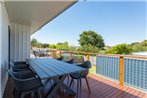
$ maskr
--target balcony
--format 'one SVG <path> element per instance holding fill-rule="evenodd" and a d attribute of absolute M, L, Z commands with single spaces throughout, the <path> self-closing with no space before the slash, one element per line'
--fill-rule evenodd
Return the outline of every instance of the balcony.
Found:
<path fill-rule="evenodd" d="M 82 86 L 79 92 L 78 92 L 78 98 L 147 98 L 147 92 L 146 94 L 147 88 L 147 74 L 146 76 L 147 70 L 147 62 L 146 57 L 129 56 L 111 55 L 102 55 L 91 53 L 68 52 L 67 52 L 66 50 L 66 53 L 68 53 L 69 58 L 73 58 L 72 57 L 77 55 L 78 54 L 85 55 L 85 59 L 87 60 L 91 60 L 92 56 L 89 55 L 96 55 L 96 74 L 91 74 L 91 72 L 88 76 L 89 83 L 91 91 L 91 94 L 89 94 L 85 80 L 82 80 Z M 10 98 L 12 95 L 13 82 L 10 78 L 7 84 L 4 96 L 4 98 Z M 53 97 L 56 98 L 72 98 L 77 97 L 77 96 L 70 96 L 72 97 L 67 96 L 64 90 L 59 90 L 55 96 Z M 50 53 L 53 59 L 57 54 L 59 56 L 64 55 L 65 51 L 64 51 L 52 50 L 54 51 L 50 51 Z M 42 96 L 46 97 L 45 96 L 50 87 L 50 83 L 47 82 L 47 85 L 41 90 Z M 74 85 L 73 87 L 72 85 L 72 88 L 76 93 L 77 89 L 77 85 L 75 80 Z M 68 83 L 67 78 L 64 82 L 67 84 Z M 29 95 L 25 97 L 28 98 L 30 98 L 30 95 Z"/>
<path fill-rule="evenodd" d="M 88 93 L 88 91 L 85 80 L 82 81 L 82 87 L 80 92 L 79 93 L 79 97 L 77 98 L 147 98 L 147 94 L 146 93 L 128 86 L 122 86 L 122 87 L 117 83 L 111 80 L 109 80 L 105 78 L 95 75 L 91 74 L 89 74 L 88 79 L 89 79 L 89 83 L 91 91 L 91 94 Z M 13 94 L 12 89 L 13 91 L 12 87 L 13 89 L 13 83 L 11 79 L 8 80 L 10 81 L 8 81 L 4 95 L 4 98 L 12 98 Z M 54 98 L 73 98 L 75 97 L 70 97 L 65 94 L 64 91 L 58 91 L 56 95 L 55 94 Z M 45 96 L 45 95 L 48 90 L 50 86 L 48 82 L 48 85 L 43 89 L 42 90 L 42 95 Z M 74 84 L 74 87 L 72 88 L 76 93 L 76 84 Z M 29 94 L 28 96 L 24 97 L 27 98 L 31 98 Z M 65 82 L 67 82 L 66 80 Z"/>
<path fill-rule="evenodd" d="M 12 98 L 14 84 L 11 78 L 8 77 L 7 71 L 9 68 L 9 59 L 13 59 L 17 61 L 22 61 L 26 59 L 30 58 L 30 35 L 37 31 L 42 27 L 60 14 L 71 6 L 77 2 L 77 0 L 65 0 L 56 2 L 50 1 L 43 1 L 37 2 L 33 1 L 31 2 L 27 1 L 23 2 L 18 1 L 12 2 L 8 0 L 2 0 L 0 4 L 1 12 L 2 13 L 0 17 L 1 21 L 0 24 L 1 24 L 0 28 L 2 32 L 0 35 L 0 46 L 2 47 L 0 53 L 1 54 L 0 59 L 0 70 L 1 76 L 0 98 Z M 56 55 L 60 56 L 64 53 L 68 54 L 68 58 L 70 59 L 78 54 L 83 55 L 85 60 L 91 60 L 92 56 L 95 55 L 96 74 L 89 74 L 88 76 L 91 92 L 89 95 L 85 80 L 82 81 L 82 87 L 80 91 L 78 96 L 70 96 L 72 97 L 67 96 L 64 90 L 59 90 L 53 98 L 71 98 L 75 97 L 82 98 L 147 98 L 147 57 L 136 57 L 132 56 L 114 55 L 101 55 L 94 53 L 90 53 L 65 51 L 61 51 L 51 50 L 48 55 L 42 55 L 48 57 L 50 56 L 54 59 Z M 42 89 L 41 93 L 44 98 L 46 94 L 50 87 L 50 85 L 47 81 L 47 85 Z M 72 89 L 76 92 L 76 81 Z M 32 96 L 28 95 L 24 98 L 29 98 Z M 65 79 L 65 84 L 68 81 Z M 3 95 L 4 92 L 4 97 Z"/>

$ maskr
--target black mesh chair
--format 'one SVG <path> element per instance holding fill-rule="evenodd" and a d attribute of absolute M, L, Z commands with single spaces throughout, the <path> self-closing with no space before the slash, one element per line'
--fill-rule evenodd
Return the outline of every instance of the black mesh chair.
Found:
<path fill-rule="evenodd" d="M 57 60 L 61 60 L 61 61 L 65 58 L 62 56 L 58 58 L 55 59 Z"/>
<path fill-rule="evenodd" d="M 8 70 L 9 75 L 11 76 L 14 81 L 14 91 L 13 89 L 14 98 L 24 98 L 24 96 L 31 93 L 32 95 L 32 93 L 36 95 L 37 98 L 41 98 L 41 96 L 39 88 L 43 86 L 42 85 L 41 81 L 36 75 L 31 73 L 32 72 L 26 72 L 28 73 L 24 72 L 20 71 L 22 72 L 15 72 Z"/>
<path fill-rule="evenodd" d="M 90 61 L 85 61 L 85 62 L 79 65 L 76 65 L 82 67 L 86 69 L 86 71 L 80 72 L 75 73 L 71 74 L 70 75 L 72 79 L 71 80 L 70 86 L 69 86 L 70 88 L 72 84 L 74 79 L 78 80 L 77 81 L 77 94 L 78 96 L 79 83 L 80 85 L 80 90 L 81 88 L 81 79 L 83 79 L 83 77 L 86 81 L 89 92 L 90 94 L 90 88 L 88 82 L 87 76 L 89 72 L 89 68 L 91 68 L 91 64 Z"/>
<path fill-rule="evenodd" d="M 10 59 L 15 65 L 22 64 L 26 64 L 26 62 L 24 61 L 15 61 L 11 59 Z"/>
<path fill-rule="evenodd" d="M 33 51 L 33 53 L 35 57 L 36 59 L 38 54 L 39 57 L 39 53 L 37 51 Z"/>
<path fill-rule="evenodd" d="M 72 58 L 71 60 L 65 61 L 64 62 L 71 64 L 75 63 L 74 62 L 74 59 Z M 69 85 L 69 81 L 70 77 L 71 76 L 67 75 L 67 85 Z"/>
<path fill-rule="evenodd" d="M 29 68 L 29 65 L 24 61 L 15 61 L 11 59 L 10 58 L 10 63 L 13 63 L 15 66 L 16 67 L 19 69 L 20 69 L 23 68 L 21 69 L 25 68 Z"/>
<path fill-rule="evenodd" d="M 20 64 L 16 63 L 18 64 L 10 62 L 9 65 L 13 70 L 13 71 L 18 72 L 19 71 L 23 71 L 30 70 L 30 69 L 29 65 L 22 63 L 23 64 L 18 63 Z M 15 65 L 14 66 L 14 64 L 15 64 Z"/>
<path fill-rule="evenodd" d="M 75 63 L 74 62 L 74 59 L 72 58 L 71 60 L 65 61 L 64 62 L 71 64 Z"/>

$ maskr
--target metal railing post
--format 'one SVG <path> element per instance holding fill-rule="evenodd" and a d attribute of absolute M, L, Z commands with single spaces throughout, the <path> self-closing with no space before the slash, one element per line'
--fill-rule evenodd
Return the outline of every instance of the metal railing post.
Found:
<path fill-rule="evenodd" d="M 123 86 L 124 80 L 124 57 L 122 56 L 120 56 L 119 61 L 119 80 L 120 86 Z"/>
<path fill-rule="evenodd" d="M 72 52 L 70 52 L 70 61 L 72 58 Z"/>
<path fill-rule="evenodd" d="M 59 57 L 61 57 L 61 49 L 59 52 Z"/>
<path fill-rule="evenodd" d="M 86 60 L 89 61 L 90 59 L 89 52 L 86 57 Z"/>
<path fill-rule="evenodd" d="M 54 58 L 54 51 L 52 49 L 51 53 L 51 57 Z"/>

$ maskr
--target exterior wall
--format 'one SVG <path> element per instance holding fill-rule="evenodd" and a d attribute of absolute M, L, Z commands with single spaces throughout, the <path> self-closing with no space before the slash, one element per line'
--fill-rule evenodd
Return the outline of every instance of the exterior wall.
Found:
<path fill-rule="evenodd" d="M 5 6 L 1 1 L 0 3 L 0 73 L 1 71 L 0 78 L 0 88 L 1 86 L 0 91 L 0 98 L 2 98 L 2 94 L 3 95 L 6 84 L 8 77 L 7 71 L 8 67 L 8 29 L 9 21 L 7 13 Z"/>
<path fill-rule="evenodd" d="M 30 57 L 30 27 L 25 25 L 13 23 L 11 23 L 10 26 L 10 36 L 11 34 L 10 39 L 10 58 L 16 61 L 23 61 L 28 58 Z"/>
<path fill-rule="evenodd" d="M 8 55 L 9 47 L 9 43 L 8 45 L 9 37 L 8 27 L 10 24 L 10 54 L 10 58 L 14 60 L 21 61 L 26 59 L 30 57 L 30 27 L 25 25 L 14 23 L 9 24 L 9 20 L 7 12 L 4 4 L 0 0 L 0 98 L 2 98 L 5 88 L 8 78 L 7 70 L 8 68 L 8 63 L 9 53 Z"/>
<path fill-rule="evenodd" d="M 1 21 L 2 21 L 1 17 L 2 13 L 2 4 L 0 3 L 0 97 L 2 97 L 1 94 L 1 56 L 2 58 L 1 53 L 1 35 L 2 31 L 1 28 L 2 30 L 1 26 L 2 22 Z"/>

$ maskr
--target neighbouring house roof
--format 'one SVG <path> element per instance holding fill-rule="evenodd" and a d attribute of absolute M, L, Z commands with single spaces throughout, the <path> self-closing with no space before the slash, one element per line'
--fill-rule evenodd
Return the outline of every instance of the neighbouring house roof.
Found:
<path fill-rule="evenodd" d="M 141 52 L 137 52 L 131 53 L 134 55 L 136 55 L 147 56 L 147 51 L 143 51 Z"/>
<path fill-rule="evenodd" d="M 36 1 L 35 0 L 29 1 L 31 0 L 19 1 L 15 1 L 5 0 L 5 5 L 8 13 L 9 19 L 11 23 L 17 23 L 21 24 L 28 25 L 31 27 L 30 30 L 31 34 L 32 34 L 43 26 L 47 23 L 49 22 L 64 11 L 74 4 L 77 1 L 75 0 L 48 0 L 44 1 L 40 0 Z"/>

